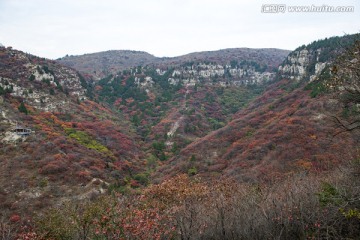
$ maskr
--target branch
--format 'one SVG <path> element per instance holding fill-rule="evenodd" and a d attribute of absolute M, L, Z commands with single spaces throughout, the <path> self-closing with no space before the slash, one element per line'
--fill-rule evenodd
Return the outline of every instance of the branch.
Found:
<path fill-rule="evenodd" d="M 338 127 L 342 130 L 338 132 L 333 135 L 333 137 L 334 137 L 340 134 L 345 132 L 349 132 L 354 130 L 356 129 L 360 129 L 360 120 L 356 120 L 353 122 L 344 124 L 337 116 L 330 116 L 334 119 L 337 126 Z"/>

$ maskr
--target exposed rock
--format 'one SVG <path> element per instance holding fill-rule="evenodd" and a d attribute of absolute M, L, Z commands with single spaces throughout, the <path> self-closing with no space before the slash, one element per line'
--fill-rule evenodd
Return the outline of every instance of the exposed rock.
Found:
<path fill-rule="evenodd" d="M 272 72 L 267 71 L 261 72 L 256 71 L 254 67 L 250 66 L 241 67 L 241 66 L 232 67 L 228 65 L 218 65 L 199 63 L 201 64 L 193 64 L 192 66 L 176 68 L 173 72 L 168 80 L 170 84 L 175 85 L 179 83 L 194 85 L 200 82 L 206 82 L 211 84 L 216 83 L 224 86 L 228 84 L 232 85 L 253 84 L 261 84 L 268 81 L 273 80 L 276 74 Z"/>
<path fill-rule="evenodd" d="M 21 141 L 24 137 L 10 131 L 6 131 L 8 132 L 5 132 L 4 136 L 6 136 L 1 139 L 2 142 L 11 143 L 19 141 Z"/>
<path fill-rule="evenodd" d="M 80 99 L 86 99 L 86 90 L 82 85 L 79 74 L 74 70 L 57 64 L 52 61 L 38 58 L 20 51 L 5 48 L 1 48 L 0 51 L 1 55 L 0 78 L 0 87 L 11 94 L 11 96 L 22 98 L 25 103 L 43 111 L 53 111 L 63 109 L 65 109 L 72 99 L 64 95 L 67 94 L 68 96 Z M 14 63 L 18 64 L 14 67 Z"/>
<path fill-rule="evenodd" d="M 84 193 L 76 197 L 81 200 L 84 199 L 89 199 L 95 196 L 106 193 L 108 191 L 104 188 L 102 187 L 107 186 L 109 186 L 109 183 L 101 179 L 97 178 L 93 178 L 84 188 Z"/>
<path fill-rule="evenodd" d="M 305 49 L 304 49 L 300 51 L 295 51 L 287 57 L 287 63 L 284 65 L 279 67 L 279 71 L 282 75 L 282 77 L 287 78 L 298 80 L 302 79 L 306 74 L 306 67 L 308 66 L 310 57 L 309 51 Z"/>
<path fill-rule="evenodd" d="M 302 49 L 293 52 L 290 54 L 281 66 L 279 66 L 279 72 L 282 78 L 288 78 L 293 79 L 297 81 L 307 78 L 307 80 L 312 81 L 316 79 L 329 63 L 327 62 L 319 62 L 319 57 L 321 53 L 321 49 L 311 50 L 306 49 Z M 312 65 L 314 65 L 314 72 L 309 71 Z"/>
<path fill-rule="evenodd" d="M 151 86 L 155 83 L 154 82 L 150 76 L 147 76 L 143 78 L 135 77 L 135 84 L 136 84 L 140 87 L 153 87 Z"/>
<path fill-rule="evenodd" d="M 325 68 L 328 64 L 329 63 L 323 63 L 319 62 L 315 64 L 315 74 L 310 76 L 310 82 L 315 80 L 319 75 Z"/>
<path fill-rule="evenodd" d="M 38 198 L 42 195 L 43 191 L 39 188 L 29 188 L 29 189 L 21 191 L 18 194 L 18 196 L 25 199 L 31 199 Z"/>

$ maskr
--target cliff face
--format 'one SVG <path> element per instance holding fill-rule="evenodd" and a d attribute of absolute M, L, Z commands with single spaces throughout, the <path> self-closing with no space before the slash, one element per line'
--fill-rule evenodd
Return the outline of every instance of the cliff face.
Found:
<path fill-rule="evenodd" d="M 255 85 L 259 85 L 275 79 L 276 75 L 275 70 L 265 65 L 261 66 L 253 62 L 249 63 L 244 63 L 237 65 L 223 65 L 211 63 L 199 63 L 189 64 L 186 66 L 181 66 L 168 70 L 154 69 L 149 67 L 130 69 L 130 70 L 135 77 L 134 81 L 136 85 L 142 88 L 148 88 L 152 87 L 154 83 L 154 79 L 166 76 L 169 84 L 175 86 L 179 85 L 194 86 L 198 84 L 225 86 Z"/>
<path fill-rule="evenodd" d="M 331 64 L 340 53 L 355 40 L 356 35 L 349 35 L 342 37 L 335 37 L 327 39 L 315 41 L 310 44 L 301 46 L 294 51 L 290 53 L 280 66 L 279 65 L 278 72 L 280 77 L 284 79 L 292 79 L 298 81 L 302 80 L 311 82 L 317 79 L 323 71 L 326 71 L 327 67 L 331 65 Z"/>
<path fill-rule="evenodd" d="M 176 84 L 180 82 L 186 84 L 195 85 L 196 83 L 219 84 L 223 86 L 229 85 L 256 84 L 261 84 L 270 80 L 274 79 L 275 75 L 274 69 L 270 69 L 265 65 L 261 66 L 254 63 L 243 63 L 241 64 L 232 65 L 228 64 L 224 65 L 216 64 L 207 64 L 203 63 L 195 64 L 188 66 L 175 68 L 168 80 L 171 84 Z"/>
<path fill-rule="evenodd" d="M 293 79 L 299 81 L 306 78 L 307 80 L 312 81 L 316 79 L 319 75 L 325 68 L 326 66 L 330 64 L 330 58 L 329 61 L 321 62 L 319 60 L 321 53 L 321 48 L 317 49 L 308 49 L 310 50 L 306 49 L 307 48 L 295 51 L 290 54 L 289 55 L 281 66 L 279 66 L 279 72 L 282 78 L 286 78 Z"/>

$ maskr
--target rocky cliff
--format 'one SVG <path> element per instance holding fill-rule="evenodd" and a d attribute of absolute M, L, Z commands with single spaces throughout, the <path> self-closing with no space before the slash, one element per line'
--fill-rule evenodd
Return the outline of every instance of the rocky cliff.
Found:
<path fill-rule="evenodd" d="M 342 37 L 335 37 L 327 39 L 315 41 L 310 44 L 301 46 L 294 51 L 289 54 L 284 61 L 278 68 L 279 77 L 287 79 L 292 79 L 298 81 L 302 80 L 311 82 L 317 79 L 320 75 L 334 60 L 339 54 L 342 51 L 350 44 L 354 41 L 355 35 L 350 35 Z"/>
<path fill-rule="evenodd" d="M 321 48 L 317 49 L 311 49 L 309 50 L 305 48 L 304 49 L 300 49 L 293 52 L 287 57 L 283 65 L 279 67 L 279 72 L 281 77 L 286 78 L 294 79 L 298 81 L 306 78 L 310 81 L 316 80 L 315 79 L 324 69 L 330 63 L 329 61 L 323 62 L 319 62 L 319 58 L 321 54 Z M 308 71 L 312 68 L 313 66 L 313 71 Z"/>
<path fill-rule="evenodd" d="M 11 95 L 11 96 L 21 98 L 23 102 L 43 111 L 52 111 L 65 109 L 71 99 L 86 100 L 86 82 L 75 70 L 65 67 L 54 62 L 33 56 L 20 51 L 14 50 L 11 48 L 0 48 L 0 90 Z"/>
<path fill-rule="evenodd" d="M 275 75 L 274 69 L 270 69 L 265 65 L 261 66 L 253 62 L 248 62 L 244 61 L 239 64 L 236 63 L 232 65 L 229 64 L 225 65 L 216 64 L 212 63 L 208 64 L 204 63 L 193 64 L 189 66 L 184 66 L 176 68 L 173 71 L 170 78 L 168 80 L 170 83 L 175 84 L 179 82 L 186 84 L 194 85 L 198 83 L 217 84 L 224 86 L 228 85 L 255 84 L 260 84 L 268 81 L 273 79 Z"/>

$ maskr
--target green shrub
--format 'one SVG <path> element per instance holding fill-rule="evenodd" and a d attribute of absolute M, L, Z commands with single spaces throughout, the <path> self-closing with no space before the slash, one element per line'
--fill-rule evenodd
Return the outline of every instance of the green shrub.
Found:
<path fill-rule="evenodd" d="M 30 81 L 34 81 L 35 79 L 35 77 L 32 73 L 29 78 Z"/>
<path fill-rule="evenodd" d="M 148 175 L 147 173 L 138 173 L 140 174 L 136 174 L 134 177 L 134 181 L 135 180 L 140 183 L 140 184 L 145 186 L 149 184 L 149 180 Z"/>
<path fill-rule="evenodd" d="M 198 172 L 196 167 L 191 167 L 193 168 L 188 169 L 188 174 L 189 176 L 193 176 L 197 174 Z"/>
<path fill-rule="evenodd" d="M 336 188 L 330 184 L 325 182 L 325 183 L 322 184 L 322 189 L 318 194 L 319 200 L 321 205 L 324 206 L 331 204 L 339 205 L 341 202 L 340 194 Z"/>
<path fill-rule="evenodd" d="M 71 138 L 75 139 L 82 145 L 90 149 L 92 149 L 96 151 L 101 153 L 110 154 L 110 150 L 105 146 L 93 139 L 92 138 L 92 137 L 85 132 L 80 131 L 76 131 L 75 129 L 70 128 L 66 128 L 65 131 L 68 135 Z"/>
<path fill-rule="evenodd" d="M 26 107 L 23 102 L 22 102 L 18 108 L 19 111 L 26 114 L 27 116 L 28 112 L 28 111 Z"/>

